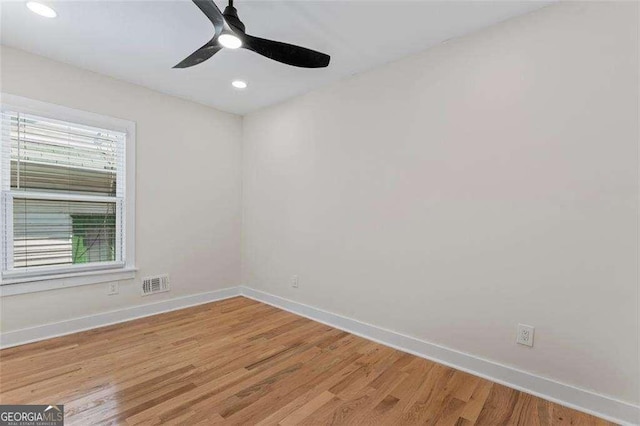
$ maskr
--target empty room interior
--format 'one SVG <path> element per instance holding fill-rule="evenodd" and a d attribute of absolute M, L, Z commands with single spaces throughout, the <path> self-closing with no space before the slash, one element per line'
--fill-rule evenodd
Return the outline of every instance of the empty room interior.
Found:
<path fill-rule="evenodd" d="M 636 1 L 374 0 L 0 0 L 0 426 L 119 425 L 640 425 L 639 229 L 640 3 Z"/>

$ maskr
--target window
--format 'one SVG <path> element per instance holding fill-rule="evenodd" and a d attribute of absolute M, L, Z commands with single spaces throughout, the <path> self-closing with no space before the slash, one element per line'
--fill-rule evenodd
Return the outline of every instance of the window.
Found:
<path fill-rule="evenodd" d="M 96 271 L 131 269 L 133 256 L 127 252 L 134 246 L 127 239 L 133 238 L 132 227 L 126 224 L 133 216 L 127 213 L 132 206 L 132 185 L 127 186 L 127 178 L 132 169 L 128 156 L 134 135 L 131 123 L 11 96 L 18 106 L 5 101 L 8 96 L 4 94 L 1 115 L 0 184 L 2 221 L 1 256 L 2 284 L 33 281 L 61 277 L 69 278 L 75 274 L 96 275 Z M 38 105 L 36 109 L 23 106 L 26 104 Z"/>

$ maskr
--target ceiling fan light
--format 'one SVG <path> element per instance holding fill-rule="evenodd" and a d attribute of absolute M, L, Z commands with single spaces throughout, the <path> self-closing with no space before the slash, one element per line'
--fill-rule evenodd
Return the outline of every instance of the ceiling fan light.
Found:
<path fill-rule="evenodd" d="M 231 34 L 225 33 L 227 34 L 221 34 L 218 39 L 219 42 L 223 47 L 231 49 L 236 49 L 242 46 L 242 42 L 240 38 L 232 34 Z"/>
<path fill-rule="evenodd" d="M 25 4 L 31 11 L 41 16 L 49 18 L 54 18 L 58 15 L 52 8 L 41 3 L 33 1 L 30 1 Z"/>

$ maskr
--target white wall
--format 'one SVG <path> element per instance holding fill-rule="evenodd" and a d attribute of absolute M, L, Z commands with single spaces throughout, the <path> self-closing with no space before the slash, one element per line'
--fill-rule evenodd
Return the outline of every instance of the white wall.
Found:
<path fill-rule="evenodd" d="M 632 403 L 639 401 L 638 338 L 638 7 L 637 3 L 584 3 L 566 2 L 526 15 L 274 107 L 246 116 L 243 125 L 243 282 L 249 286 Z M 514 344 L 517 322 L 536 326 L 535 348 L 531 349 Z M 300 289 L 290 288 L 290 276 L 300 275 Z"/>
<path fill-rule="evenodd" d="M 239 117 L 6 47 L 0 49 L 0 91 L 137 122 L 137 278 L 121 283 L 119 296 L 107 296 L 104 284 L 0 298 L 0 328 L 3 332 L 243 284 L 633 403 L 639 403 L 637 262 L 638 258 L 638 3 L 564 3 L 555 5 L 246 117 L 243 124 Z M 172 275 L 173 292 L 144 298 L 139 295 L 139 278 L 158 272 Z M 514 345 L 515 325 L 520 322 L 536 326 L 535 348 Z M 240 217 L 243 213 L 243 276 L 240 280 Z M 244 143 L 243 208 L 241 212 L 241 138 Z M 300 276 L 300 289 L 293 290 L 288 282 L 294 273 Z"/>
<path fill-rule="evenodd" d="M 107 296 L 107 283 L 1 298 L 1 330 L 5 332 L 107 311 L 240 285 L 241 117 L 176 98 L 7 47 L 2 47 L 0 54 L 1 65 L 0 90 L 7 93 L 137 122 L 136 262 L 139 269 L 135 279 L 121 282 L 119 295 Z M 160 273 L 169 273 L 172 284 L 172 292 L 144 297 L 140 296 L 140 278 Z"/>

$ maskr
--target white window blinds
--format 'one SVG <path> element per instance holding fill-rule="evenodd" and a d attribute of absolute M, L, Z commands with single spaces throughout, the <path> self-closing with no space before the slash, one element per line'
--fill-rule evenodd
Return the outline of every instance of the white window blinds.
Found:
<path fill-rule="evenodd" d="M 73 123 L 3 109 L 1 124 L 0 179 L 2 198 L 2 276 L 63 272 L 123 266 L 125 257 L 124 213 L 125 207 L 125 133 Z"/>

